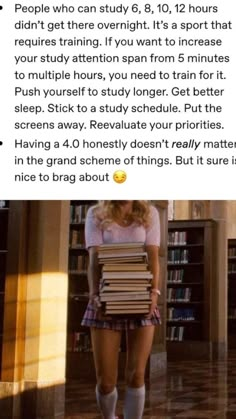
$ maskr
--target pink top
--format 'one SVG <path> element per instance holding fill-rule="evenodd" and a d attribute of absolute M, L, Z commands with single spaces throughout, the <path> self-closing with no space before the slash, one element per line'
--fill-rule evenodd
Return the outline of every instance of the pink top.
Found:
<path fill-rule="evenodd" d="M 128 242 L 142 242 L 148 245 L 153 245 L 160 246 L 160 222 L 158 210 L 153 206 L 150 207 L 151 215 L 151 220 L 149 225 L 146 229 L 143 225 L 139 225 L 133 222 L 130 226 L 123 227 L 114 222 L 110 223 L 105 229 L 101 229 L 97 224 L 93 212 L 93 207 L 89 208 L 86 219 L 85 228 L 85 237 L 86 247 L 88 248 L 92 246 L 98 246 L 101 244 L 117 243 Z"/>

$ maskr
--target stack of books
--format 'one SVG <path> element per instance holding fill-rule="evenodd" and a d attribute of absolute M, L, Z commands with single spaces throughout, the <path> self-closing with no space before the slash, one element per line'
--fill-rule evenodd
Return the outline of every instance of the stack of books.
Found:
<path fill-rule="evenodd" d="M 103 305 L 105 314 L 110 315 L 127 315 L 148 314 L 150 309 L 150 293 L 152 274 L 148 269 L 147 260 L 147 254 L 143 243 L 120 243 L 118 244 L 105 244 L 100 246 L 98 255 L 99 263 L 102 264 L 102 277 L 100 281 L 100 300 Z"/>

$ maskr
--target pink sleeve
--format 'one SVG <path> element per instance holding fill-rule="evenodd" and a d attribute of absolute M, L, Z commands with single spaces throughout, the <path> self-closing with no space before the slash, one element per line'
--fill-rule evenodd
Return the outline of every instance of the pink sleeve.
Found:
<path fill-rule="evenodd" d="M 146 230 L 146 239 L 145 244 L 148 245 L 155 245 L 159 247 L 160 245 L 160 222 L 159 213 L 157 209 L 153 206 L 151 206 L 151 221 L 149 226 Z"/>
<path fill-rule="evenodd" d="M 103 239 L 102 230 L 98 227 L 93 211 L 93 207 L 90 207 L 87 213 L 85 224 L 85 242 L 86 248 L 88 248 L 92 246 L 98 246 L 103 243 Z"/>

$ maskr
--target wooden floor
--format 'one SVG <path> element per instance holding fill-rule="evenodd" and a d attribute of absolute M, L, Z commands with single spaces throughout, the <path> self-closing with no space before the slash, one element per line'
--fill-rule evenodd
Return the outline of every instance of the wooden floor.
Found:
<path fill-rule="evenodd" d="M 167 375 L 153 382 L 146 384 L 146 401 L 143 419 L 165 419 L 178 418 L 193 419 L 202 418 L 207 419 L 211 418 L 218 419 L 236 419 L 236 352 L 229 354 L 228 362 L 223 361 L 215 362 L 202 361 L 169 362 L 168 365 Z M 95 383 L 82 381 L 72 381 L 67 383 L 66 396 L 66 419 L 100 419 L 101 417 L 97 409 L 94 392 Z M 123 383 L 118 383 L 119 398 L 117 406 L 117 413 L 122 419 L 122 403 L 125 388 Z"/>

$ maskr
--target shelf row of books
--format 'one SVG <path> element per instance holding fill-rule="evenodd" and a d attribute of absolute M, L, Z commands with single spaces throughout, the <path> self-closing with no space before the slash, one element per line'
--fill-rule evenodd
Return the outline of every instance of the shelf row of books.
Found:
<path fill-rule="evenodd" d="M 172 270 L 169 270 L 168 273 L 167 281 L 170 282 L 181 283 L 183 282 L 184 274 L 184 270 L 182 269 L 176 269 Z"/>
<path fill-rule="evenodd" d="M 80 271 L 86 271 L 88 267 L 88 259 L 87 255 L 75 255 L 71 254 L 69 260 L 69 270 Z"/>
<path fill-rule="evenodd" d="M 87 212 L 90 206 L 89 204 L 82 204 L 80 205 L 71 205 L 70 208 L 70 223 L 84 223 L 85 221 Z"/>
<path fill-rule="evenodd" d="M 192 289 L 190 288 L 168 288 L 167 291 L 167 301 L 170 302 L 175 302 L 173 301 L 182 302 L 190 302 Z"/>
<path fill-rule="evenodd" d="M 236 248 L 235 247 L 233 248 L 229 248 L 228 251 L 228 257 L 236 257 Z"/>
<path fill-rule="evenodd" d="M 78 230 L 70 230 L 69 237 L 69 243 L 71 247 L 85 247 L 85 240 L 84 231 Z"/>
<path fill-rule="evenodd" d="M 170 341 L 182 341 L 184 336 L 184 326 L 173 326 L 171 327 L 167 327 L 166 339 Z"/>
<path fill-rule="evenodd" d="M 100 264 L 102 264 L 102 277 L 100 281 L 100 299 L 103 304 L 104 314 L 113 315 L 117 315 L 148 314 L 150 307 L 150 291 L 152 275 L 147 266 L 147 255 L 144 249 L 144 243 L 119 243 L 117 244 L 104 244 L 99 247 L 98 258 Z"/>
<path fill-rule="evenodd" d="M 195 319 L 195 309 L 193 308 L 179 308 L 169 307 L 167 310 L 167 320 L 170 321 L 194 321 Z"/>
<path fill-rule="evenodd" d="M 187 232 L 185 231 L 176 231 L 172 232 L 169 232 L 168 235 L 168 245 L 186 245 L 187 243 Z"/>
<path fill-rule="evenodd" d="M 90 335 L 88 333 L 84 332 L 74 332 L 68 334 L 67 346 L 67 350 L 70 352 L 90 352 L 92 351 Z"/>
<path fill-rule="evenodd" d="M 168 264 L 184 264 L 189 262 L 189 254 L 188 249 L 172 249 L 174 250 L 169 249 L 168 252 Z"/>
<path fill-rule="evenodd" d="M 228 345 L 230 349 L 235 349 L 236 345 L 236 285 L 235 287 L 236 281 L 236 239 L 228 239 Z"/>
<path fill-rule="evenodd" d="M 236 263 L 229 263 L 228 266 L 228 273 L 236 273 Z"/>

